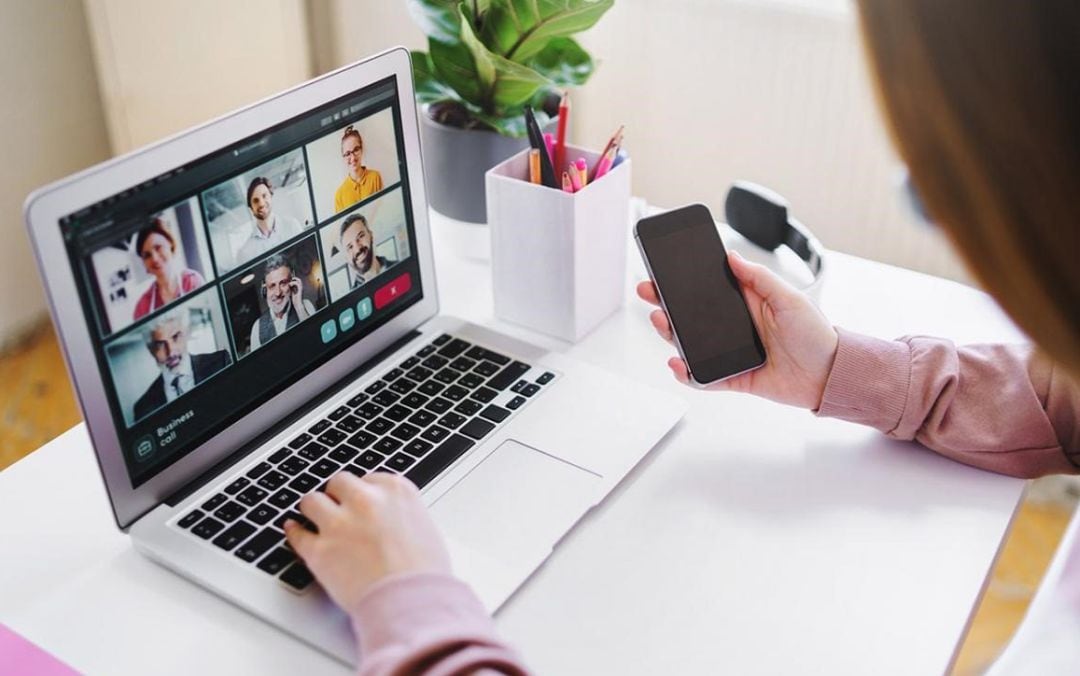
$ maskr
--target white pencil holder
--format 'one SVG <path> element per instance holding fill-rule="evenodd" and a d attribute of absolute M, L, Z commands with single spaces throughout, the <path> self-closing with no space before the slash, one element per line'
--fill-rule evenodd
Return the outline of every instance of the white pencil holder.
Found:
<path fill-rule="evenodd" d="M 486 175 L 487 218 L 491 233 L 494 307 L 497 318 L 571 342 L 582 338 L 622 305 L 625 294 L 630 195 L 630 158 L 625 156 L 606 174 L 573 194 L 528 182 L 528 149 L 489 169 Z M 573 159 L 584 157 L 592 170 L 600 156 L 596 152 L 567 145 L 566 157 Z"/>

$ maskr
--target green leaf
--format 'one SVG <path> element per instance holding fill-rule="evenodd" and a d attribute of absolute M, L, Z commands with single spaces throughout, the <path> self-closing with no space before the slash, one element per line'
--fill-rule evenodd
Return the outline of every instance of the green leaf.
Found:
<path fill-rule="evenodd" d="M 412 51 L 412 66 L 416 96 L 417 101 L 422 104 L 451 100 L 460 101 L 460 97 L 455 90 L 443 82 L 434 68 L 430 55 L 424 52 Z"/>
<path fill-rule="evenodd" d="M 514 114 L 498 115 L 491 115 L 471 111 L 474 117 L 483 122 L 502 135 L 519 138 L 527 135 L 526 127 L 523 110 L 517 110 Z M 540 110 L 534 112 L 538 125 L 542 128 L 549 122 L 550 118 Z"/>
<path fill-rule="evenodd" d="M 566 37 L 590 28 L 614 4 L 614 0 L 506 0 L 493 3 L 483 18 L 482 40 L 497 54 L 519 63 L 525 63 L 541 52 L 553 38 Z"/>
<path fill-rule="evenodd" d="M 462 23 L 462 42 L 472 55 L 476 76 L 484 92 L 482 110 L 488 113 L 498 113 L 503 109 L 519 107 L 534 96 L 539 88 L 551 86 L 551 81 L 541 74 L 530 68 L 506 59 L 489 51 L 473 32 L 470 11 L 466 4 L 460 8 Z"/>
<path fill-rule="evenodd" d="M 460 23 L 458 7 L 462 0 L 406 0 L 408 10 L 413 19 L 425 34 L 432 40 L 453 44 L 460 40 Z"/>
<path fill-rule="evenodd" d="M 493 61 L 493 55 L 474 33 L 471 12 L 467 3 L 463 3 L 458 9 L 461 22 L 461 40 L 473 57 L 476 74 L 484 90 L 490 92 L 496 78 L 495 65 Z"/>
<path fill-rule="evenodd" d="M 429 51 L 432 63 L 439 80 L 456 91 L 462 99 L 479 107 L 487 106 L 488 90 L 480 82 L 472 52 L 463 43 L 451 44 L 429 39 Z"/>
<path fill-rule="evenodd" d="M 585 83 L 591 75 L 594 69 L 594 64 L 591 57 L 577 42 L 570 38 L 561 37 L 552 39 L 533 59 L 528 65 L 561 87 L 581 85 Z"/>

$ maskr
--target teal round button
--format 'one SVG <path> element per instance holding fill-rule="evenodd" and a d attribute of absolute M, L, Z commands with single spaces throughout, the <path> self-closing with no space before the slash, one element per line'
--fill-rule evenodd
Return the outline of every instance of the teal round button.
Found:
<path fill-rule="evenodd" d="M 321 335 L 323 343 L 330 343 L 337 335 L 338 330 L 335 321 L 331 319 L 325 322 L 321 326 Z"/>

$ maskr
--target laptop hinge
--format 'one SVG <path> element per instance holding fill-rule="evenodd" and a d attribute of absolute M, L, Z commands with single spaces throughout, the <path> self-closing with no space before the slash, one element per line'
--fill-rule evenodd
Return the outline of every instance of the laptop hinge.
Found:
<path fill-rule="evenodd" d="M 325 389 L 323 393 L 309 401 L 280 422 L 224 458 L 209 469 L 190 481 L 173 494 L 164 500 L 164 504 L 174 507 L 202 488 L 245 456 L 262 446 L 265 442 L 306 415 L 329 399 L 339 394 L 342 389 L 379 364 L 385 359 L 421 334 L 418 330 L 413 330 L 403 336 Z"/>

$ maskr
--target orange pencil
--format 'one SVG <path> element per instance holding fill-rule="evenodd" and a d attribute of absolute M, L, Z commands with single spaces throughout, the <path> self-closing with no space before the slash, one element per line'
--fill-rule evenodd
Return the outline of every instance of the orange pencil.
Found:
<path fill-rule="evenodd" d="M 563 191 L 573 193 L 574 191 L 573 185 L 570 177 L 568 172 L 564 171 L 562 174 L 562 187 Z"/>
<path fill-rule="evenodd" d="M 540 159 L 539 149 L 531 149 L 529 153 L 529 181 L 534 184 L 541 184 Z"/>

